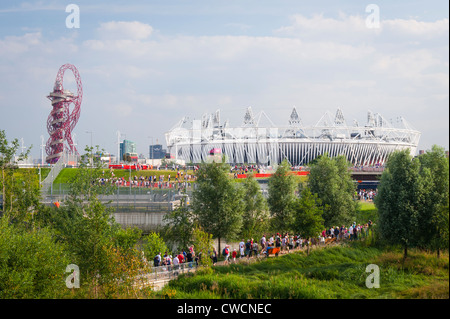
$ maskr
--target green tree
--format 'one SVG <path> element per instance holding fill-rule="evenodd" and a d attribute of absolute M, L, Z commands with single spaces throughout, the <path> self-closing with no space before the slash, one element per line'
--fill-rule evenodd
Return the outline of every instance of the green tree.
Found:
<path fill-rule="evenodd" d="M 199 258 L 199 265 L 206 266 L 208 267 L 212 265 L 212 259 L 209 257 L 211 252 L 213 251 L 213 241 L 212 234 L 208 234 L 208 233 L 203 231 L 200 227 L 195 227 L 193 231 L 193 237 L 194 249 L 196 254 Z"/>
<path fill-rule="evenodd" d="M 79 210 L 72 224 L 74 228 L 68 229 L 72 234 L 65 234 L 66 242 L 71 246 L 71 251 L 75 254 L 77 264 L 87 277 L 101 275 L 100 285 L 106 281 L 110 280 L 109 275 L 110 252 L 114 247 L 114 241 L 115 235 L 120 228 L 120 226 L 114 222 L 110 209 L 104 205 L 97 199 L 91 197 L 88 203 L 78 208 Z"/>
<path fill-rule="evenodd" d="M 213 238 L 217 238 L 219 242 L 219 254 L 220 252 L 220 240 L 224 238 L 228 240 L 235 239 L 240 232 L 242 227 L 243 203 L 243 190 L 234 183 L 228 172 L 228 166 L 224 163 L 205 163 L 201 164 L 196 174 L 197 178 L 193 195 L 192 208 L 199 223 L 204 231 L 213 235 Z"/>
<path fill-rule="evenodd" d="M 126 251 L 129 250 L 136 248 L 136 246 L 137 242 L 141 239 L 142 235 L 142 230 L 136 227 L 129 227 L 124 229 L 120 228 L 116 231 L 114 235 L 115 243 L 115 247 L 119 248 Z"/>
<path fill-rule="evenodd" d="M 86 147 L 86 153 L 82 157 L 80 166 L 71 182 L 69 195 L 59 208 L 54 206 L 43 209 L 39 215 L 39 222 L 43 225 L 48 225 L 55 229 L 55 238 L 66 245 L 71 255 L 72 262 L 78 265 L 80 270 L 81 285 L 85 287 L 94 287 L 94 291 L 98 291 L 96 287 L 101 286 L 112 294 L 116 294 L 116 290 L 112 289 L 117 284 L 117 280 L 123 280 L 129 274 L 128 270 L 135 269 L 134 267 L 125 267 L 126 262 L 122 257 L 126 255 L 132 259 L 136 259 L 138 254 L 133 249 L 140 235 L 136 230 L 122 230 L 119 224 L 115 222 L 113 215 L 113 208 L 109 207 L 100 201 L 99 194 L 110 194 L 113 189 L 99 183 L 100 179 L 109 176 L 103 174 L 101 163 L 98 158 L 92 156 L 92 148 Z M 98 296 L 97 292 L 93 296 Z M 126 273 L 121 271 L 125 269 Z"/>
<path fill-rule="evenodd" d="M 109 183 L 103 184 L 99 181 L 103 178 L 109 179 L 112 177 L 110 171 L 105 171 L 103 168 L 103 164 L 98 156 L 92 154 L 104 152 L 104 150 L 100 150 L 98 144 L 94 153 L 94 147 L 85 146 L 85 154 L 81 156 L 79 168 L 69 182 L 69 198 L 68 202 L 78 206 L 82 203 L 90 200 L 91 198 L 95 200 L 100 195 L 108 195 L 113 194 L 114 186 Z"/>
<path fill-rule="evenodd" d="M 404 257 L 406 260 L 408 248 L 417 245 L 420 216 L 420 205 L 425 195 L 423 184 L 419 174 L 420 166 L 419 160 L 412 158 L 408 150 L 393 152 L 389 157 L 384 171 L 381 178 L 377 196 L 375 198 L 375 204 L 379 212 L 378 227 L 381 236 L 389 243 L 395 245 L 400 244 L 404 250 Z"/>
<path fill-rule="evenodd" d="M 293 229 L 301 235 L 302 237 L 307 238 L 316 237 L 323 230 L 324 226 L 323 224 L 324 220 L 322 216 L 323 210 L 320 204 L 320 200 L 316 194 L 312 194 L 309 188 L 305 187 L 300 195 L 300 198 L 296 199 L 293 204 L 292 208 L 294 216 Z M 308 255 L 309 253 L 309 244 L 308 246 Z"/>
<path fill-rule="evenodd" d="M 146 236 L 144 238 L 143 251 L 145 255 L 145 256 L 149 261 L 153 261 L 153 258 L 159 253 L 169 252 L 169 250 L 166 244 L 159 234 L 155 232 L 151 232 Z"/>
<path fill-rule="evenodd" d="M 435 235 L 431 238 L 430 247 L 437 251 L 437 257 L 440 258 L 440 250 L 449 249 L 449 204 L 446 205 L 438 206 L 435 213 L 433 215 L 432 224 L 435 230 Z"/>
<path fill-rule="evenodd" d="M 267 202 L 265 198 L 261 193 L 261 189 L 257 181 L 251 176 L 247 177 L 241 185 L 244 190 L 244 202 L 243 225 L 242 231 L 240 235 L 244 238 L 258 236 L 267 229 L 269 218 L 269 211 Z"/>
<path fill-rule="evenodd" d="M 423 154 L 418 157 L 421 165 L 420 169 L 420 173 L 423 179 L 427 181 L 425 185 L 427 188 L 427 194 L 423 197 L 424 201 L 420 207 L 420 218 L 419 216 L 420 232 L 418 235 L 422 245 L 436 251 L 438 256 L 442 248 L 448 248 L 448 241 L 442 240 L 448 237 L 448 208 L 446 213 L 444 207 L 448 207 L 449 203 L 449 161 L 445 154 L 444 149 L 436 145 L 432 145 L 432 149 Z"/>
<path fill-rule="evenodd" d="M 168 243 L 172 243 L 172 247 L 180 247 L 182 248 L 190 246 L 192 244 L 193 236 L 193 231 L 195 222 L 194 215 L 191 209 L 185 203 L 186 199 L 182 198 L 180 207 L 179 207 L 171 211 L 164 215 L 163 220 L 165 224 L 162 230 L 163 236 Z"/>
<path fill-rule="evenodd" d="M 6 138 L 6 134 L 4 130 L 0 130 L 0 166 L 1 170 L 0 183 L 2 189 L 0 206 L 0 212 L 4 212 L 13 211 L 15 208 L 16 216 L 18 211 L 24 211 L 15 205 L 17 200 L 23 198 L 23 191 L 17 187 L 17 183 L 15 183 L 13 174 L 17 167 L 15 160 L 15 155 L 20 146 L 17 138 L 9 142 Z M 30 151 L 30 147 L 25 153 L 20 153 L 16 159 L 20 161 L 28 157 Z"/>
<path fill-rule="evenodd" d="M 22 299 L 51 298 L 58 298 L 67 297 L 68 290 L 64 283 L 64 278 L 69 275 L 65 273 L 66 266 L 70 264 L 70 261 L 65 244 L 54 242 L 52 231 L 48 228 L 38 228 L 31 231 L 19 225 L 13 224 L 8 216 L 0 217 L 0 299 L 18 298 Z"/>
<path fill-rule="evenodd" d="M 320 204 L 320 200 L 316 194 L 312 194 L 309 188 L 307 186 L 302 192 L 299 198 L 295 200 L 292 206 L 293 211 L 294 215 L 294 219 L 293 228 L 302 236 L 306 238 L 314 237 L 318 235 L 323 230 L 324 226 L 323 224 L 324 220 L 322 216 L 323 210 Z"/>
<path fill-rule="evenodd" d="M 295 192 L 298 185 L 295 180 L 294 176 L 290 175 L 290 167 L 288 161 L 284 160 L 278 167 L 275 173 L 269 178 L 268 185 L 268 191 L 269 195 L 267 200 L 271 215 L 271 222 L 277 231 L 289 231 L 293 222 L 293 217 L 291 207 L 292 203 L 296 200 Z"/>
<path fill-rule="evenodd" d="M 349 162 L 342 156 L 331 158 L 326 154 L 316 159 L 315 163 L 311 165 L 310 172 L 308 179 L 308 186 L 312 193 L 317 194 L 321 201 L 323 210 L 324 225 L 327 227 L 351 223 L 355 219 L 356 213 L 357 203 L 352 199 L 355 191 L 355 186 L 352 180 L 349 170 Z"/>

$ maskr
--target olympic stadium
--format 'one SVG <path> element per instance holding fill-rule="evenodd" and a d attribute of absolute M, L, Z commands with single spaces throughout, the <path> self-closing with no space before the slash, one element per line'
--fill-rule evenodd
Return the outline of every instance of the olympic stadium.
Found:
<path fill-rule="evenodd" d="M 367 123 L 360 125 L 355 119 L 350 127 L 346 122 L 342 111 L 339 107 L 334 115 L 327 111 L 314 125 L 304 125 L 295 106 L 283 127 L 275 125 L 263 111 L 254 116 L 251 108 L 247 108 L 241 126 L 231 127 L 228 121 L 221 122 L 219 110 L 211 114 L 204 114 L 200 120 L 191 120 L 187 117 L 183 117 L 174 127 L 165 134 L 168 150 L 177 159 L 181 159 L 188 163 L 196 163 L 207 162 L 213 155 L 222 154 L 228 164 L 252 164 L 269 166 L 279 164 L 286 158 L 292 166 L 301 166 L 306 165 L 317 157 L 326 153 L 331 157 L 343 155 L 355 166 L 368 166 L 383 165 L 392 151 L 408 149 L 413 157 L 416 152 L 421 133 L 413 128 L 404 118 L 398 117 L 395 125 L 390 121 L 386 120 L 381 114 L 368 111 L 367 116 Z"/>

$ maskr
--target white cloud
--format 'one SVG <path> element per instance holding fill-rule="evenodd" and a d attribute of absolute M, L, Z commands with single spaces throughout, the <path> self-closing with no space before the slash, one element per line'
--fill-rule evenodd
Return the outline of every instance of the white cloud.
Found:
<path fill-rule="evenodd" d="M 5 9 L 0 9 L 0 13 L 8 13 L 23 12 L 44 11 L 54 11 L 58 10 L 63 11 L 65 7 L 63 5 L 54 3 L 52 4 L 43 4 L 43 1 L 39 1 L 31 3 L 29 2 L 24 2 L 22 3 L 18 6 Z"/>
<path fill-rule="evenodd" d="M 336 41 L 355 42 L 370 42 L 374 41 L 385 42 L 406 42 L 405 37 L 418 41 L 429 40 L 444 36 L 448 36 L 449 28 L 449 19 L 447 18 L 431 22 L 419 21 L 412 19 L 384 19 L 380 16 L 380 28 L 368 28 L 366 25 L 366 17 L 358 15 L 346 15 L 341 13 L 338 18 L 328 18 L 323 16 L 323 14 L 316 14 L 309 17 L 299 14 L 291 16 L 291 25 L 284 26 L 274 31 L 276 35 L 295 37 L 312 41 L 320 41 L 325 38 Z"/>
<path fill-rule="evenodd" d="M 108 22 L 102 23 L 101 24 L 98 30 L 100 37 L 104 39 L 118 39 L 137 40 L 141 40 L 146 39 L 153 33 L 153 29 L 150 25 L 136 21 L 129 22 L 125 21 L 112 21 Z"/>
<path fill-rule="evenodd" d="M 449 28 L 449 19 L 443 19 L 432 22 L 419 21 L 412 19 L 393 19 L 391 20 L 386 20 L 381 22 L 381 26 L 388 32 L 396 32 L 400 34 L 418 37 L 435 38 L 437 37 L 448 36 Z"/>
<path fill-rule="evenodd" d="M 32 48 L 38 46 L 41 42 L 42 36 L 41 32 L 35 32 L 31 33 L 26 33 L 22 36 L 7 36 L 4 40 L 0 40 L 0 56 L 14 56 L 28 51 Z"/>
<path fill-rule="evenodd" d="M 131 105 L 127 104 L 120 103 L 112 106 L 112 108 L 116 114 L 120 116 L 118 117 L 127 117 L 133 113 L 133 108 Z"/>
<path fill-rule="evenodd" d="M 323 14 L 317 14 L 313 15 L 309 18 L 300 14 L 292 15 L 291 18 L 292 23 L 288 26 L 284 26 L 274 31 L 276 35 L 284 36 L 295 37 L 312 41 L 322 41 L 326 39 L 330 41 L 352 41 L 350 42 L 361 41 L 368 37 L 380 34 L 380 29 L 374 28 L 368 28 L 364 17 L 360 16 L 348 16 L 341 13 L 338 19 L 324 17 Z"/>
<path fill-rule="evenodd" d="M 94 137 L 115 140 L 114 131 L 123 129 L 129 139 L 145 138 L 149 135 L 163 134 L 183 116 L 200 118 L 202 114 L 221 108 L 223 119 L 230 118 L 230 123 L 240 125 L 246 106 L 252 106 L 255 113 L 263 109 L 276 124 L 286 124 L 292 105 L 296 105 L 305 123 L 315 123 L 326 109 L 334 113 L 337 106 L 342 107 L 348 122 L 357 117 L 361 124 L 369 107 L 388 117 L 404 116 L 420 130 L 428 128 L 421 123 L 424 117 L 435 120 L 435 126 L 448 129 L 448 114 L 442 107 L 448 100 L 448 18 L 432 22 L 422 22 L 412 19 L 381 20 L 381 29 L 375 30 L 366 28 L 364 16 L 341 15 L 337 18 L 329 18 L 323 15 L 293 15 L 291 24 L 264 36 L 230 36 L 218 35 L 204 36 L 163 34 L 148 24 L 137 21 L 112 21 L 103 23 L 86 38 L 68 37 L 53 37 L 44 31 L 0 38 L 0 73 L 5 75 L 0 80 L 1 104 L 26 108 L 33 104 L 36 108 L 23 114 L 22 121 L 30 126 L 35 125 L 40 133 L 46 133 L 44 125 L 51 108 L 45 96 L 51 89 L 59 66 L 68 62 L 76 65 L 82 77 L 84 92 L 81 117 L 76 129 L 82 132 L 96 128 Z M 27 88 L 27 94 L 23 96 L 23 88 Z"/>

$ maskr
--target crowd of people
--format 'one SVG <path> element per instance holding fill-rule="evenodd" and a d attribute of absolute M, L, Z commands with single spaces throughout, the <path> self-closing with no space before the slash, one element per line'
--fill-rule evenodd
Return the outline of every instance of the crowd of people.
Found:
<path fill-rule="evenodd" d="M 246 242 L 242 239 L 235 249 L 227 245 L 223 252 L 225 265 L 231 262 L 236 262 L 236 258 L 245 258 L 249 259 L 255 257 L 266 256 L 271 248 L 280 248 L 280 253 L 288 253 L 292 250 L 297 249 L 302 249 L 308 245 L 311 246 L 324 245 L 328 240 L 333 239 L 337 242 L 347 240 L 351 241 L 368 237 L 369 229 L 373 226 L 371 219 L 367 224 L 356 224 L 356 221 L 348 227 L 344 226 L 339 227 L 335 226 L 323 230 L 317 237 L 305 238 L 298 234 L 291 234 L 287 233 L 281 234 L 279 233 L 268 235 L 268 239 L 264 234 L 259 241 L 256 241 L 252 238 L 247 240 Z"/>
<path fill-rule="evenodd" d="M 356 199 L 366 201 L 373 201 L 376 196 L 378 192 L 378 190 L 376 189 L 361 189 L 357 191 L 356 190 L 355 195 Z"/>
<path fill-rule="evenodd" d="M 142 175 L 138 176 L 136 175 L 131 178 L 120 177 L 116 177 L 113 171 L 111 169 L 111 178 L 107 178 L 101 177 L 98 181 L 100 185 L 114 185 L 118 187 L 126 187 L 151 188 L 157 188 L 161 189 L 172 188 L 178 188 L 182 187 L 189 188 L 191 187 L 191 182 L 196 180 L 195 174 L 189 174 L 184 170 L 177 170 L 173 176 L 173 178 L 171 174 L 165 175 L 162 174 L 158 176 L 157 174 L 148 176 L 144 176 Z"/>
<path fill-rule="evenodd" d="M 242 239 L 235 247 L 226 244 L 222 251 L 222 255 L 224 259 L 224 264 L 236 263 L 240 259 L 250 259 L 254 257 L 268 256 L 269 250 L 273 248 L 280 248 L 280 254 L 288 253 L 293 250 L 303 249 L 308 246 L 324 246 L 330 240 L 335 242 L 352 241 L 363 239 L 369 236 L 369 231 L 373 225 L 372 220 L 365 224 L 359 224 L 353 223 L 349 226 L 334 226 L 323 230 L 318 236 L 310 238 L 305 238 L 298 234 L 280 233 L 266 235 L 264 233 L 259 241 L 252 238 L 246 240 Z M 201 253 L 196 254 L 194 250 L 194 246 L 191 246 L 187 249 L 181 250 L 179 254 L 170 255 L 167 251 L 163 255 L 159 252 L 154 258 L 153 263 L 154 267 L 164 266 L 175 271 L 182 265 L 186 265 L 190 267 L 198 266 L 201 260 Z M 219 253 L 213 247 L 213 251 L 208 253 L 214 265 L 218 262 Z"/>
<path fill-rule="evenodd" d="M 230 166 L 230 173 L 239 174 L 243 174 L 254 173 L 263 174 L 269 171 L 273 171 L 272 167 L 268 166 L 252 164 L 253 165 L 243 165 L 237 166 L 239 165 Z M 304 166 L 291 166 L 291 171 L 302 171 L 306 169 L 308 169 Z"/>
<path fill-rule="evenodd" d="M 169 271 L 173 269 L 174 271 L 178 270 L 180 265 L 186 265 L 191 268 L 198 266 L 201 257 L 201 253 L 196 254 L 194 250 L 194 246 L 191 246 L 186 250 L 183 249 L 179 254 L 170 255 L 167 251 L 162 256 L 160 251 L 153 259 L 153 267 L 165 266 Z"/>
<path fill-rule="evenodd" d="M 356 221 L 348 227 L 344 226 L 339 227 L 337 226 L 331 227 L 328 229 L 324 229 L 320 237 L 320 242 L 325 242 L 325 238 L 329 238 L 333 239 L 334 237 L 337 241 L 348 240 L 356 240 L 360 238 L 364 238 L 368 236 L 369 229 L 372 227 L 372 222 L 370 219 L 369 222 L 365 224 L 356 224 Z"/>
<path fill-rule="evenodd" d="M 385 165 L 383 164 L 377 163 L 373 165 L 355 165 L 350 168 L 350 170 L 358 172 L 359 171 L 383 171 L 385 167 Z"/>

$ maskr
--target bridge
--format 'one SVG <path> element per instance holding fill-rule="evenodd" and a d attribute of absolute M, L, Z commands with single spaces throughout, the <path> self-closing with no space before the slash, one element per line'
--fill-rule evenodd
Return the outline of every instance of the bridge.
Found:
<path fill-rule="evenodd" d="M 136 227 L 142 230 L 144 234 L 154 231 L 165 224 L 163 217 L 168 213 L 180 207 L 181 203 L 181 198 L 187 196 L 171 190 L 157 191 L 150 191 L 146 189 L 142 189 L 136 188 L 132 194 L 120 194 L 99 196 L 99 200 L 104 204 L 112 209 L 114 220 L 123 227 Z M 64 191 L 59 192 L 56 186 L 52 195 L 44 195 L 41 202 L 46 205 L 53 205 L 57 202 L 59 206 L 64 206 L 68 193 Z M 189 200 L 189 196 L 186 198 Z"/>
<path fill-rule="evenodd" d="M 357 184 L 357 189 L 374 189 L 378 187 L 381 176 L 384 170 L 384 167 L 364 167 L 362 168 L 351 168 L 351 172 L 352 178 Z"/>

